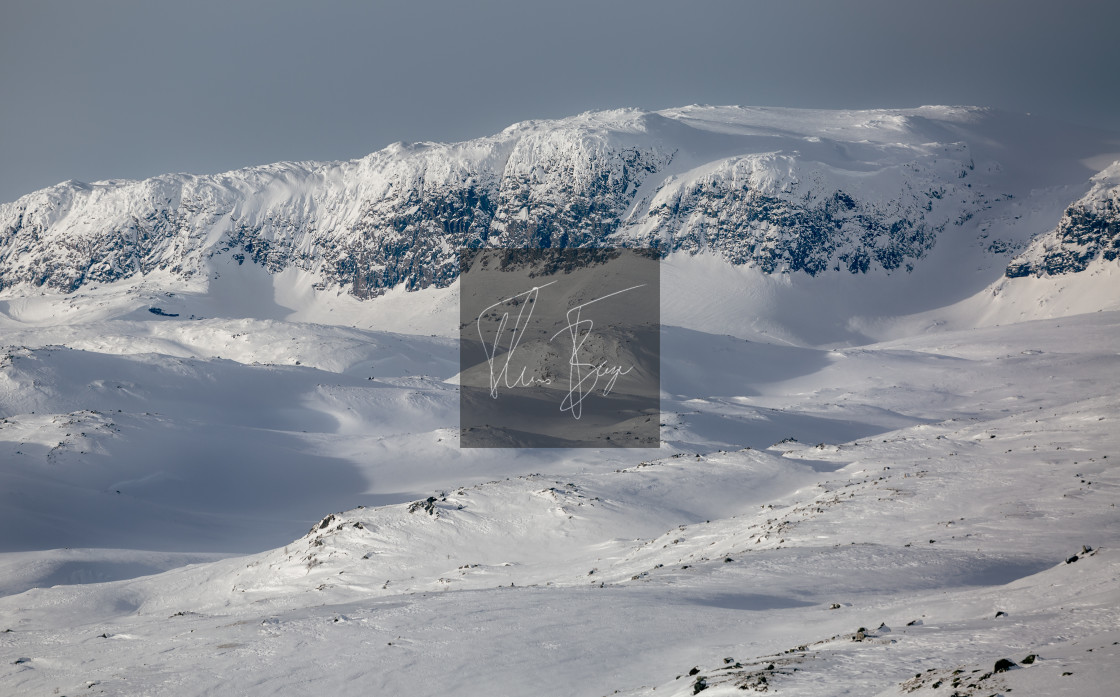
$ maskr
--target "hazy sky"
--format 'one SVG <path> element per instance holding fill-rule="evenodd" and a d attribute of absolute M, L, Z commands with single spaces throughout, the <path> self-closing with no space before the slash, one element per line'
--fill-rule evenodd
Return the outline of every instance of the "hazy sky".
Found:
<path fill-rule="evenodd" d="M 804 0 L 717 2 L 680 1 L 426 2 L 157 2 L 4 0 L 0 8 L 0 202 L 66 179 L 138 178 L 170 171 L 212 172 L 280 160 L 357 158 L 394 141 L 459 140 L 493 133 L 518 120 L 567 116 L 584 110 L 628 106 L 658 108 L 696 103 L 833 107 L 913 106 L 932 103 L 977 104 L 1054 116 L 1079 123 L 1120 129 L 1120 3 L 1046 0 Z"/>

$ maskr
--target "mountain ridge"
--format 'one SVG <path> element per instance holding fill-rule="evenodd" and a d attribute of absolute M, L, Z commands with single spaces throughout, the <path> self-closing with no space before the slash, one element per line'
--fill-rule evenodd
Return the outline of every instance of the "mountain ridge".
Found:
<path fill-rule="evenodd" d="M 111 180 L 89 184 L 68 181 L 0 206 L 0 289 L 23 284 L 69 293 L 92 283 L 108 283 L 161 270 L 186 278 L 208 274 L 208 262 L 219 257 L 257 264 L 274 273 L 293 267 L 317 275 L 319 289 L 343 290 L 359 298 L 375 297 L 396 286 L 410 290 L 451 285 L 457 275 L 455 251 L 464 246 L 534 246 L 649 245 L 667 251 L 714 252 L 732 264 L 754 266 L 766 273 L 831 273 L 906 272 L 918 265 L 948 228 L 969 226 L 976 217 L 1046 182 L 1009 170 L 992 156 L 1022 144 L 993 141 L 992 133 L 1050 129 L 985 108 L 959 107 L 848 111 L 696 106 L 648 112 L 633 109 L 586 113 L 563 120 L 517 122 L 495 135 L 459 143 L 396 143 L 360 159 L 337 162 L 285 162 L 211 175 L 166 174 L 143 180 Z M 1019 231 L 993 245 L 993 254 L 1008 256 L 1022 249 L 1037 231 Z M 1067 154 L 1063 168 L 1093 146 L 1080 143 Z"/>

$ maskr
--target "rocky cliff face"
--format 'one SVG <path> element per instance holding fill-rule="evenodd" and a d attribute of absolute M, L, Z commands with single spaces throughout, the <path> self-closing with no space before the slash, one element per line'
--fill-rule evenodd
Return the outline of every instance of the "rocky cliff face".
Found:
<path fill-rule="evenodd" d="M 629 110 L 585 114 L 560 121 L 519 123 L 494 136 L 457 144 L 396 144 L 359 160 L 331 163 L 282 163 L 209 176 L 166 175 L 143 181 L 66 182 L 0 206 L 0 289 L 25 283 L 70 292 L 90 282 L 105 283 L 161 270 L 187 277 L 207 273 L 208 261 L 220 256 L 278 271 L 292 266 L 318 273 L 323 288 L 339 288 L 365 298 L 402 284 L 409 289 L 449 285 L 457 275 L 457 250 L 462 247 L 648 245 L 667 251 L 715 251 L 734 264 L 750 264 L 770 273 L 863 273 L 875 269 L 904 272 L 920 262 L 947 226 L 959 225 L 1000 200 L 975 162 L 968 141 L 971 127 L 988 117 L 982 109 L 938 107 L 907 110 L 836 112 L 737 108 L 691 107 L 656 112 Z"/>
<path fill-rule="evenodd" d="M 1006 275 L 1012 278 L 1034 275 L 1055 275 L 1073 273 L 1085 270 L 1094 260 L 1114 261 L 1120 256 L 1120 161 L 1114 163 L 1092 179 L 1092 187 L 1088 193 L 1070 206 L 1056 228 L 1052 231 L 1038 238 L 1018 257 L 1007 266 Z"/>

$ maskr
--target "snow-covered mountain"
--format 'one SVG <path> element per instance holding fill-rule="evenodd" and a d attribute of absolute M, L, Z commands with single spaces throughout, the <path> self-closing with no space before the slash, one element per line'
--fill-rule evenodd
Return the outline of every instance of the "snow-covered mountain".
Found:
<path fill-rule="evenodd" d="M 1036 238 L 1026 250 L 1009 264 L 1006 274 L 1010 279 L 1030 275 L 1058 275 L 1085 271 L 1093 261 L 1113 262 L 1120 254 L 1120 162 L 1116 162 L 1093 177 L 1091 190 L 1068 208 L 1056 228 L 1051 232 Z"/>
<path fill-rule="evenodd" d="M 844 112 L 694 106 L 657 112 L 615 111 L 519 125 L 471 143 L 398 145 L 349 163 L 271 165 L 213 176 L 168 175 L 141 182 L 65 183 L 0 206 L 0 689 L 5 694 L 336 694 L 727 695 L 751 692 L 803 695 L 1112 695 L 1120 674 L 1120 575 L 1117 459 L 1120 455 L 1120 261 L 1117 257 L 1118 174 L 1114 144 L 1075 129 L 972 107 Z M 603 243 L 661 246 L 661 449 L 463 449 L 458 446 L 458 246 Z"/>
<path fill-rule="evenodd" d="M 409 289 L 448 286 L 457 275 L 455 251 L 464 246 L 523 246 L 654 245 L 666 251 L 711 251 L 734 264 L 745 264 L 766 272 L 863 273 L 876 269 L 904 273 L 919 265 L 947 231 L 964 227 L 974 237 L 974 218 L 1047 185 L 1080 185 L 1088 174 L 1076 171 L 1078 158 L 1101 151 L 1092 137 L 1031 119 L 977 108 L 925 107 L 914 109 L 834 112 L 784 109 L 695 106 L 654 112 L 627 110 L 589 113 L 565 119 L 518 123 L 493 136 L 456 144 L 396 144 L 356 161 L 326 163 L 282 163 L 208 176 L 170 174 L 142 181 L 66 182 L 0 206 L 0 288 L 29 284 L 65 291 L 166 271 L 182 278 L 206 277 L 208 261 L 227 259 L 262 265 L 273 273 L 295 268 L 315 274 L 319 288 L 343 288 L 362 299 L 401 285 Z M 995 255 L 1016 251 L 1039 230 L 1008 229 L 985 240 L 984 248 Z"/>

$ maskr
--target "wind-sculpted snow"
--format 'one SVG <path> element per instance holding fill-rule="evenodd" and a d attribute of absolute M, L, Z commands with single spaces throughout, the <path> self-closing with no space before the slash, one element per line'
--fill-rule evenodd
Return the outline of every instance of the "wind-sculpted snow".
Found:
<path fill-rule="evenodd" d="M 975 162 L 970 140 L 988 143 L 993 115 L 985 110 L 942 107 L 848 112 L 690 107 L 659 112 L 628 110 L 584 114 L 562 120 L 518 123 L 493 136 L 456 144 L 395 144 L 358 160 L 328 163 L 281 163 L 207 176 L 169 174 L 142 181 L 65 182 L 0 206 L 0 289 L 25 283 L 70 292 L 90 283 L 105 283 L 161 270 L 187 278 L 206 274 L 206 260 L 221 256 L 275 271 L 294 268 L 317 273 L 323 288 L 342 288 L 363 299 L 400 285 L 408 289 L 448 286 L 457 275 L 455 251 L 464 246 L 529 246 L 654 245 L 666 251 L 713 251 L 735 264 L 751 264 L 768 273 L 803 271 L 809 274 L 913 269 L 947 228 L 1005 199 L 988 181 L 999 167 Z"/>
<path fill-rule="evenodd" d="M 1111 695 L 1118 676 L 1117 518 L 1116 342 L 1120 313 L 1094 314 L 938 334 L 828 352 L 710 338 L 703 362 L 780 365 L 781 373 L 753 372 L 673 404 L 665 415 L 667 447 L 648 460 L 580 462 L 553 455 L 525 471 L 528 450 L 499 477 L 481 477 L 482 460 L 440 482 L 402 501 L 321 514 L 275 549 L 126 578 L 206 557 L 105 549 L 0 556 L 0 581 L 16 593 L 0 599 L 0 688 L 7 694 L 270 694 L 309 683 L 332 694 L 728 695 L 755 692 L 806 695 L 988 694 Z M 29 452 L 9 490 L 35 491 L 33 472 L 75 471 L 74 445 L 97 448 L 116 437 L 92 430 L 122 414 L 106 408 L 104 414 L 74 414 L 54 425 L 21 414 L 0 420 L 0 436 L 22 449 L 69 431 L 74 437 L 54 456 Z M 89 390 L 72 379 L 68 397 L 50 378 L 82 357 L 51 349 L 52 357 L 14 351 L 3 373 L 18 381 L 34 375 L 57 404 Z M 373 409 L 360 403 L 357 386 L 316 386 L 321 402 L 385 419 L 440 385 L 401 380 L 397 395 Z M 174 371 L 131 370 L 135 384 L 109 398 L 168 412 L 172 400 L 154 398 L 180 371 L 191 383 L 202 366 L 181 362 Z M 422 429 L 390 450 L 367 446 L 382 470 L 422 468 L 405 458 L 436 438 Z M 789 436 L 755 448 L 716 449 L 717 438 L 754 436 L 767 420 Z M 258 392 L 229 365 L 218 373 L 227 395 Z M 290 389 L 325 379 L 302 368 L 274 372 Z M 277 407 L 245 425 L 275 434 L 288 416 Z M 231 535 L 248 522 L 243 514 L 216 517 L 212 524 Z M 853 438 L 850 419 L 874 419 L 880 425 Z M 136 486 L 101 497 L 115 503 L 142 495 Z M 288 513 L 272 491 L 260 502 Z M 45 357 L 57 362 L 58 371 L 35 368 Z M 684 388 L 691 369 L 668 383 Z M 386 437 L 401 424 L 383 424 Z"/>

